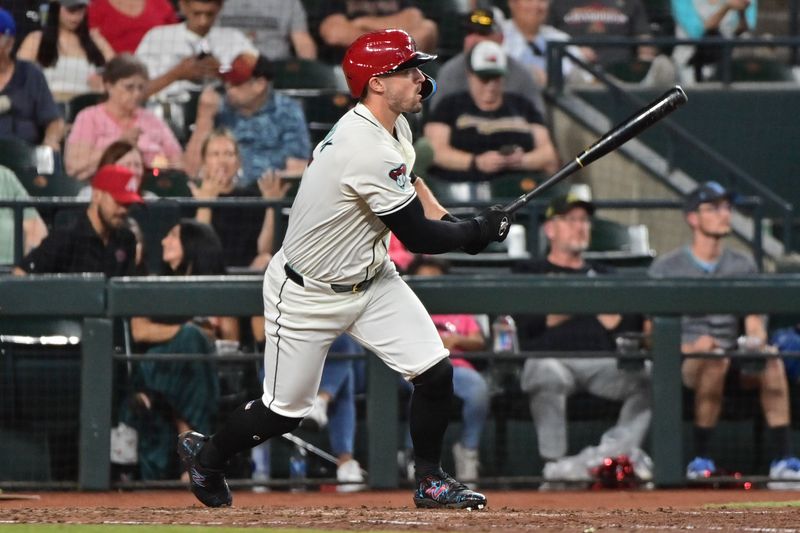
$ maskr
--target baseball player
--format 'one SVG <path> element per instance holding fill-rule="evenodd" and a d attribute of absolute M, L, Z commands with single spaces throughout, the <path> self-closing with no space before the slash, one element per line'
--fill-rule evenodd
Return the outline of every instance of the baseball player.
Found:
<path fill-rule="evenodd" d="M 417 489 L 413 497 L 417 507 L 481 508 L 486 505 L 486 496 L 470 490 L 441 469 L 440 459 L 453 396 L 451 362 L 434 325 L 420 301 L 399 276 L 387 255 L 390 230 L 413 252 L 433 254 L 459 249 L 476 255 L 492 241 L 502 241 L 508 233 L 509 215 L 498 205 L 471 219 L 461 221 L 447 213 L 412 170 L 415 158 L 410 128 L 402 113 L 421 111 L 423 101 L 435 92 L 435 81 L 417 68 L 437 56 L 417 51 L 414 40 L 403 30 L 390 29 L 363 34 L 348 48 L 342 65 L 352 96 L 360 102 L 343 116 L 314 150 L 293 205 L 283 246 L 274 256 L 265 274 L 264 289 L 266 344 L 263 396 L 238 408 L 219 432 L 210 437 L 189 431 L 179 436 L 178 452 L 190 476 L 192 491 L 201 502 L 212 507 L 231 505 L 232 497 L 223 473 L 227 459 L 272 437 L 292 431 L 312 409 L 326 354 L 332 341 L 345 331 L 414 385 L 410 411 L 410 428 L 415 451 Z"/>

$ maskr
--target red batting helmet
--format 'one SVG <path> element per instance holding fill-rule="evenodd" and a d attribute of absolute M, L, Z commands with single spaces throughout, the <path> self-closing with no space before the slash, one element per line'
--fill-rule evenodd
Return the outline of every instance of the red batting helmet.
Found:
<path fill-rule="evenodd" d="M 351 94 L 355 98 L 360 98 L 370 78 L 410 68 L 414 68 L 434 59 L 438 56 L 417 51 L 415 40 L 406 32 L 399 29 L 387 29 L 367 33 L 361 36 L 352 43 L 346 52 L 342 65 Z M 424 73 L 425 78 L 421 91 L 423 100 L 431 96 L 436 90 L 436 83 L 431 77 Z"/>

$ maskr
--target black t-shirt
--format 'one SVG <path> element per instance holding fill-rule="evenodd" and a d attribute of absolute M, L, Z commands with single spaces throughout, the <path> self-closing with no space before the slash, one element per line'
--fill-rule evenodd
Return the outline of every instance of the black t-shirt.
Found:
<path fill-rule="evenodd" d="M 624 315 L 619 325 L 613 331 L 609 331 L 597 320 L 596 315 L 575 315 L 555 327 L 547 328 L 545 315 L 521 315 L 516 318 L 520 345 L 523 350 L 563 351 L 579 350 L 596 351 L 614 350 L 616 346 L 614 338 L 615 333 L 641 331 L 642 325 L 642 317 L 638 315 Z M 558 266 L 545 259 L 541 260 L 518 262 L 511 270 L 516 273 L 555 275 L 581 275 L 591 277 L 613 273 L 613 269 L 605 265 L 586 262 L 582 268 L 575 269 Z"/>
<path fill-rule="evenodd" d="M 395 14 L 414 5 L 410 0 L 329 0 L 323 4 L 320 20 L 330 15 L 337 14 L 342 14 L 349 20 L 365 16 L 387 16 Z M 329 46 L 320 40 L 319 54 L 321 60 L 337 65 L 342 62 L 346 48 Z"/>
<path fill-rule="evenodd" d="M 103 273 L 108 277 L 134 275 L 136 242 L 133 234 L 127 227 L 111 231 L 107 246 L 99 237 L 92 226 L 86 211 L 82 211 L 79 215 L 72 217 L 51 232 L 36 249 L 32 250 L 21 262 L 18 266 L 28 273 L 81 273 L 86 272 Z"/>
<path fill-rule="evenodd" d="M 0 138 L 19 138 L 33 145 L 41 144 L 46 127 L 53 121 L 61 117 L 60 112 L 47 85 L 46 79 L 38 67 L 29 62 L 16 60 L 13 75 L 7 84 L 0 92 L 0 98 L 5 96 L 10 102 L 10 109 L 4 112 L 0 112 Z"/>
<path fill-rule="evenodd" d="M 212 215 L 211 224 L 219 237 L 223 246 L 225 266 L 248 267 L 257 254 L 257 241 L 264 222 L 265 210 L 264 206 L 241 206 L 223 207 L 217 206 L 212 209 Z M 261 194 L 257 184 L 253 183 L 247 186 L 219 196 L 219 198 L 261 198 Z"/>
<path fill-rule="evenodd" d="M 541 114 L 529 100 L 517 94 L 504 93 L 502 105 L 495 111 L 482 111 L 477 107 L 469 93 L 465 91 L 444 97 L 429 116 L 428 122 L 438 122 L 446 124 L 451 127 L 450 144 L 453 148 L 477 155 L 509 145 L 518 146 L 527 152 L 536 148 L 531 129 L 531 124 L 545 124 Z M 431 171 L 438 177 L 452 181 L 487 181 L 497 176 L 476 171 L 456 171 L 434 166 Z"/>

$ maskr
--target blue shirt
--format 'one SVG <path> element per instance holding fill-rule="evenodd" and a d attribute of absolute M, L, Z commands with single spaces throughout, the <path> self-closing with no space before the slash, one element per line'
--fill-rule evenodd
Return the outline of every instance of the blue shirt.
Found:
<path fill-rule="evenodd" d="M 245 186 L 258 180 L 267 169 L 285 169 L 287 158 L 307 159 L 311 151 L 311 144 L 306 120 L 301 106 L 294 100 L 282 94 L 276 93 L 271 88 L 269 96 L 263 107 L 251 116 L 240 115 L 226 100 L 217 116 L 217 125 L 230 129 L 239 143 L 240 154 L 243 176 L 239 186 Z"/>
<path fill-rule="evenodd" d="M 20 138 L 33 145 L 41 144 L 48 124 L 62 117 L 59 110 L 48 87 L 44 76 L 39 68 L 30 62 L 17 60 L 10 80 L 0 93 L 0 97 L 4 97 L 10 104 L 10 108 L 0 113 L 0 138 Z"/>

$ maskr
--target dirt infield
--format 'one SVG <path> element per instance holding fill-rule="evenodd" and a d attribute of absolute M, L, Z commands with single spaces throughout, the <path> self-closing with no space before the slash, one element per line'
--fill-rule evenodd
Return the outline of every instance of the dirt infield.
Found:
<path fill-rule="evenodd" d="M 0 523 L 159 524 L 193 524 L 256 527 L 400 531 L 413 529 L 423 531 L 555 531 L 646 530 L 745 531 L 800 532 L 800 508 L 787 506 L 800 500 L 800 492 L 697 490 L 678 491 L 498 492 L 486 491 L 490 507 L 482 512 L 415 510 L 409 491 L 373 492 L 350 494 L 312 492 L 293 494 L 282 492 L 259 494 L 242 491 L 234 493 L 234 507 L 226 509 L 208 509 L 203 507 L 186 491 L 151 491 L 116 493 L 41 493 L 38 500 L 0 500 Z M 744 502 L 786 502 L 786 506 L 780 505 L 741 507 Z"/>

